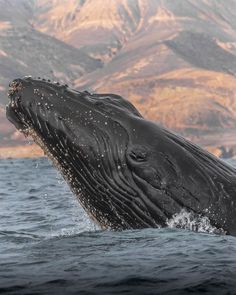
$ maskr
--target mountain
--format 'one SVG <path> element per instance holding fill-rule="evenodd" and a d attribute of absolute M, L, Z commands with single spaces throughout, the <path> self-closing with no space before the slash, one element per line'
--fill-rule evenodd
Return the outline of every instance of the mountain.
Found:
<path fill-rule="evenodd" d="M 112 92 L 117 93 L 129 99 L 136 105 L 143 115 L 189 138 L 219 155 L 230 156 L 236 154 L 236 17 L 236 0 L 208 0 L 183 0 L 179 1 L 167 0 L 40 0 L 23 0 L 1 1 L 5 6 L 12 5 L 8 12 L 0 13 L 0 32 L 7 32 L 4 39 L 0 34 L 0 64 L 8 54 L 11 58 L 5 64 L 7 79 L 1 77 L 4 68 L 0 67 L 0 90 L 4 88 L 8 78 L 14 77 L 26 72 L 33 75 L 48 76 L 64 81 L 77 88 L 100 92 Z M 19 59 L 27 65 L 26 69 L 21 64 L 21 71 L 15 71 L 18 67 L 19 51 L 28 52 Z M 3 47 L 3 40 L 8 46 Z M 12 9 L 17 4 L 17 10 Z M 32 51 L 32 57 L 27 53 Z"/>
<path fill-rule="evenodd" d="M 49 36 L 34 29 L 29 21 L 33 14 L 34 6 L 32 1 L 24 1 L 14 0 L 8 1 L 4 0 L 0 0 L 0 123 L 1 121 L 0 135 L 1 145 L 17 144 L 22 137 L 14 137 L 15 130 L 5 118 L 4 106 L 7 102 L 7 96 L 6 94 L 9 82 L 14 78 L 28 75 L 45 77 L 46 78 L 68 83 L 102 66 L 102 62 L 89 56 L 84 52 L 53 37 Z"/>
<path fill-rule="evenodd" d="M 128 40 L 135 32 L 138 28 L 141 16 L 140 13 L 139 1 L 121 0 L 116 1 L 114 0 L 71 0 L 66 2 L 62 0 L 46 1 L 39 0 L 35 2 L 36 8 L 36 13 L 33 22 L 34 27 L 40 31 L 51 35 L 69 44 L 81 49 L 93 57 L 102 59 L 104 61 L 110 61 L 119 51 Z"/>
<path fill-rule="evenodd" d="M 202 40 L 206 49 L 211 41 L 208 37 L 213 37 L 224 43 L 226 42 L 228 47 L 232 46 L 235 54 L 235 12 L 236 4 L 234 0 L 227 1 L 227 6 L 224 0 L 202 0 L 198 1 L 192 0 L 183 0 L 179 1 L 167 0 L 119 0 L 115 1 L 105 0 L 72 0 L 68 1 L 60 0 L 49 1 L 39 0 L 36 3 L 36 16 L 33 23 L 37 29 L 51 35 L 72 45 L 85 50 L 91 54 L 96 54 L 101 58 L 105 60 L 110 58 L 124 47 L 130 47 L 130 43 L 134 44 L 136 49 L 143 47 L 150 48 L 150 44 L 156 47 L 158 43 L 167 40 L 174 40 L 180 51 L 187 59 L 187 52 L 190 48 L 186 47 L 188 39 L 199 33 L 198 40 L 194 40 L 197 43 Z M 201 55 L 201 60 L 198 60 L 199 56 L 196 56 L 196 63 L 203 61 L 205 56 Z M 174 47 L 174 43 L 167 45 Z M 143 46 L 138 46 L 139 42 Z M 181 44 L 185 47 L 181 49 Z"/>

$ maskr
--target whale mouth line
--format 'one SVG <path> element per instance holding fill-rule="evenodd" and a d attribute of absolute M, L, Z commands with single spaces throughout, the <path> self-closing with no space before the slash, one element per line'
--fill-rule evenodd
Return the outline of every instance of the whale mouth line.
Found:
<path fill-rule="evenodd" d="M 22 112 L 17 108 L 15 108 L 14 103 L 15 102 L 10 102 L 6 107 L 7 117 L 10 122 L 21 132 L 25 135 L 28 136 L 28 130 L 33 127 L 27 119 L 26 121 L 25 114 Z"/>

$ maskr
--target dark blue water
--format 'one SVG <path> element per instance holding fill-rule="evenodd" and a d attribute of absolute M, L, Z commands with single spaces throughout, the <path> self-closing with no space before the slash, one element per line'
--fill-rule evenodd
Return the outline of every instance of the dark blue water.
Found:
<path fill-rule="evenodd" d="M 0 160 L 0 293 L 9 294 L 197 294 L 201 293 L 210 294 L 236 294 L 236 238 L 228 236 L 202 233 L 196 233 L 185 230 L 169 229 L 152 229 L 118 232 L 102 231 L 89 220 L 55 170 L 46 159 L 22 159 L 18 160 Z"/>

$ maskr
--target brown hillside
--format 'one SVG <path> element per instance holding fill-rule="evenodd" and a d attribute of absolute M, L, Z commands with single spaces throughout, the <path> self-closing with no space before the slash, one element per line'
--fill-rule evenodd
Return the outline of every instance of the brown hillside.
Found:
<path fill-rule="evenodd" d="M 170 128 L 189 135 L 194 135 L 221 131 L 236 128 L 236 77 L 227 74 L 186 68 L 154 77 L 124 81 L 115 81 L 115 79 L 98 84 L 98 92 L 113 92 L 118 93 L 127 98 L 131 97 L 134 103 L 144 116 L 161 123 Z"/>
<path fill-rule="evenodd" d="M 0 1 L 0 7 L 4 4 L 5 13 L 0 12 L 0 88 L 0 98 L 3 105 L 6 101 L 5 93 L 8 79 L 25 73 L 42 76 L 47 76 L 67 82 L 74 87 L 102 92 L 112 92 L 120 94 L 131 100 L 141 111 L 143 115 L 164 125 L 219 153 L 222 143 L 227 150 L 236 149 L 235 129 L 236 121 L 235 91 L 236 87 L 236 0 L 230 0 L 183 0 L 179 1 L 167 0 L 70 0 L 66 1 L 62 0 L 12 0 L 12 2 Z M 8 131 L 1 137 L 16 143 L 12 138 L 18 138 L 12 131 Z M 18 11 L 12 8 L 17 3 Z M 2 130 L 13 130 L 5 126 Z M 22 50 L 22 55 L 16 54 Z"/>

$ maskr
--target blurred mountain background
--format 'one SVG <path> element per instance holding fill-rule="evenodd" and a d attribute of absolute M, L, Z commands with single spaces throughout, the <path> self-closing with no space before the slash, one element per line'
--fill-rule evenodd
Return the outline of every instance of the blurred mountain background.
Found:
<path fill-rule="evenodd" d="M 0 0 L 0 156 L 11 155 L 13 146 L 17 155 L 27 155 L 30 149 L 32 154 L 39 154 L 41 150 L 24 145 L 26 141 L 5 118 L 5 106 L 8 100 L 6 94 L 10 80 L 26 75 L 39 76 L 66 83 L 75 88 L 92 91 L 117 93 L 130 100 L 141 112 L 146 117 L 181 134 L 219 156 L 226 157 L 236 156 L 236 0 L 82 0 Z"/>

